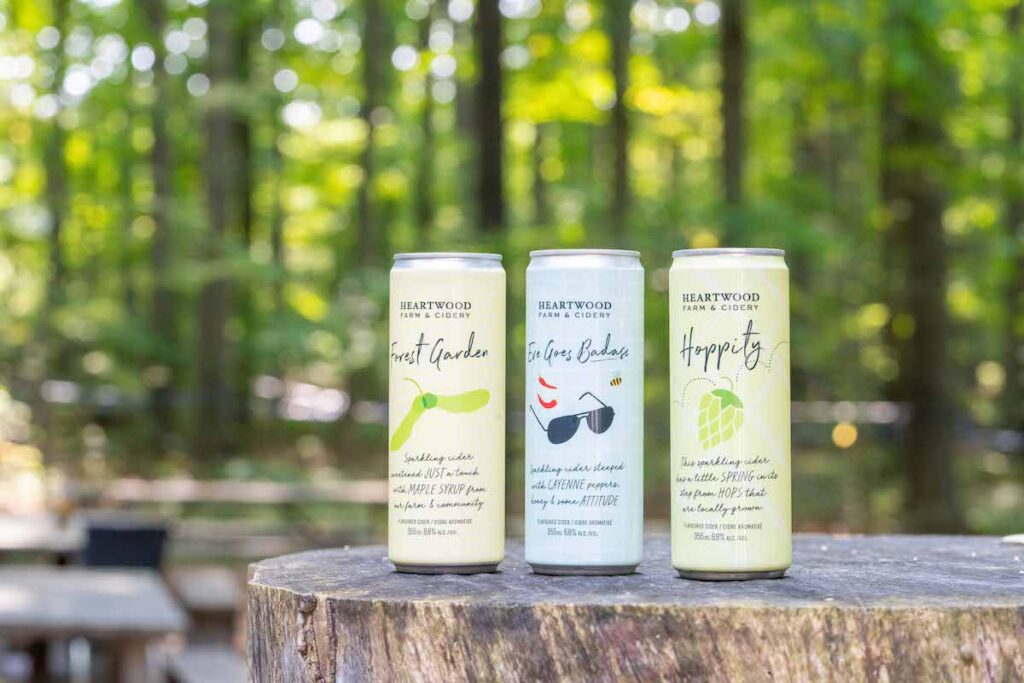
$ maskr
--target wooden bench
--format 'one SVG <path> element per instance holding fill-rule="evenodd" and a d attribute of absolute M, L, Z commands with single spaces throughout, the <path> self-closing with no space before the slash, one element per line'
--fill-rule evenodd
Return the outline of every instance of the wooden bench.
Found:
<path fill-rule="evenodd" d="M 217 566 L 183 566 L 170 569 L 167 573 L 168 584 L 190 617 L 189 641 L 194 642 L 232 644 L 240 611 L 245 606 L 242 588 L 244 575 L 239 571 L 229 567 Z"/>
<path fill-rule="evenodd" d="M 386 520 L 387 482 L 382 480 L 290 482 L 216 480 L 198 480 L 187 478 L 155 479 L 122 478 L 100 484 L 77 482 L 70 487 L 73 496 L 83 507 L 127 508 L 157 506 L 160 512 L 177 518 L 171 529 L 171 555 L 174 561 L 195 561 L 214 562 L 241 559 L 246 561 L 331 544 L 366 543 L 378 535 Z M 273 512 L 272 519 L 246 520 L 236 508 L 232 519 L 202 517 L 204 509 L 211 506 L 263 507 Z M 360 508 L 338 516 L 338 523 L 325 524 L 322 516 L 314 517 L 309 514 L 308 504 L 348 505 Z"/>
<path fill-rule="evenodd" d="M 81 551 L 85 543 L 85 529 L 78 519 L 63 520 L 53 515 L 42 514 L 32 515 L 22 515 L 2 514 L 0 518 L 0 559 L 10 555 L 32 555 L 48 557 L 58 564 L 67 564 L 71 558 Z"/>
<path fill-rule="evenodd" d="M 531 574 L 523 559 L 522 543 L 511 542 L 499 574 L 468 576 L 422 576 L 395 574 L 383 547 L 315 551 L 258 562 L 250 567 L 248 657 L 252 680 L 259 683 L 337 680 L 570 680 L 574 681 L 669 680 L 751 681 L 788 680 L 999 681 L 1024 679 L 1024 549 L 995 538 L 920 536 L 844 537 L 797 535 L 793 566 L 785 579 L 734 583 L 704 583 L 679 579 L 669 563 L 669 541 L 663 536 L 649 538 L 639 574 L 617 577 L 544 577 Z"/>
<path fill-rule="evenodd" d="M 172 656 L 169 662 L 169 670 L 170 678 L 173 683 L 245 683 L 247 679 L 247 669 L 244 661 L 232 648 L 219 646 L 192 646 Z"/>
<path fill-rule="evenodd" d="M 153 571 L 138 569 L 105 569 L 20 566 L 0 569 L 0 636 L 13 642 L 36 643 L 79 636 L 86 637 L 110 653 L 114 661 L 113 679 L 127 683 L 146 683 L 157 678 L 147 656 L 147 645 L 164 641 L 170 636 L 183 633 L 187 627 L 187 618 L 172 598 L 159 575 Z M 45 648 L 35 647 L 33 680 L 47 680 Z"/>

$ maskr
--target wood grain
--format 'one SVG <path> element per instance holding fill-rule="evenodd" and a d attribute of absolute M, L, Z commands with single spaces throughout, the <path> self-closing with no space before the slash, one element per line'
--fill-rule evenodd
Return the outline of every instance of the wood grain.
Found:
<path fill-rule="evenodd" d="M 621 577 L 539 577 L 528 572 L 520 543 L 509 543 L 508 558 L 497 575 L 415 576 L 394 574 L 383 547 L 318 551 L 267 560 L 251 566 L 249 585 L 249 662 L 251 679 L 257 682 L 532 680 L 599 681 L 672 679 L 722 681 L 806 680 L 1022 680 L 1024 667 L 1024 550 L 989 537 L 834 537 L 801 534 L 794 543 L 795 563 L 785 580 L 738 583 L 702 583 L 677 579 L 669 563 L 667 538 L 649 537 L 640 574 Z"/>

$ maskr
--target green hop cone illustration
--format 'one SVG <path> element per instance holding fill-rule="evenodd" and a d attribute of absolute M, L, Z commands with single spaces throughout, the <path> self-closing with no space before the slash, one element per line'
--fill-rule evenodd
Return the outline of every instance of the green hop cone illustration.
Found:
<path fill-rule="evenodd" d="M 702 446 L 706 450 L 730 440 L 740 429 L 743 423 L 744 406 L 737 395 L 727 389 L 715 389 L 704 395 L 700 402 L 698 417 L 698 436 Z"/>

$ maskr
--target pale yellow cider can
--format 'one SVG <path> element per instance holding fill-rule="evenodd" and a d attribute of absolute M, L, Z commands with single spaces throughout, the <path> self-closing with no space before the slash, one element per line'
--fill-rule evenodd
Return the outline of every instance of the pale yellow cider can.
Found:
<path fill-rule="evenodd" d="M 699 249 L 676 251 L 670 274 L 671 493 L 672 564 L 685 579 L 732 580 L 782 577 L 792 558 L 791 501 L 789 286 L 783 251 L 774 249 Z"/>
<path fill-rule="evenodd" d="M 396 254 L 390 277 L 389 404 L 388 462 L 389 466 L 388 555 L 398 571 L 416 573 L 474 573 L 495 571 L 504 554 L 506 281 L 500 255 L 469 253 Z"/>

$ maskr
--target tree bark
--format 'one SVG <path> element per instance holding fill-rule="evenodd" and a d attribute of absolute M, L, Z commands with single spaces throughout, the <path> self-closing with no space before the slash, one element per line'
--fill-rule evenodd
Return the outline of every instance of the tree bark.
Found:
<path fill-rule="evenodd" d="M 67 212 L 67 174 L 64 149 L 65 137 L 58 106 L 58 112 L 52 119 L 44 140 L 43 157 L 45 180 L 45 195 L 50 217 L 50 231 L 48 237 L 49 265 L 50 269 L 42 328 L 51 352 L 49 356 L 54 366 L 48 369 L 62 374 L 67 368 L 62 367 L 63 344 L 57 337 L 52 318 L 55 311 L 64 301 L 67 284 L 67 269 L 64 240 L 64 224 Z M 59 100 L 66 70 L 65 43 L 70 27 L 70 0 L 53 0 L 54 25 L 60 33 L 60 38 L 50 52 L 49 57 L 53 71 L 50 94 Z"/>
<path fill-rule="evenodd" d="M 497 0 L 480 0 L 477 5 L 475 35 L 479 74 L 476 90 L 475 121 L 476 125 L 478 174 L 477 197 L 480 228 L 485 232 L 497 232 L 505 226 L 504 169 L 503 78 L 500 61 L 502 46 L 502 22 Z"/>
<path fill-rule="evenodd" d="M 900 345 L 898 386 L 911 411 L 904 438 L 902 458 L 905 482 L 905 513 L 909 528 L 921 531 L 959 530 L 963 526 L 957 499 L 952 464 L 955 441 L 954 411 L 948 374 L 949 325 L 946 307 L 947 249 L 941 220 L 947 201 L 944 175 L 951 165 L 949 144 L 943 126 L 945 114 L 951 106 L 945 85 L 954 77 L 935 43 L 930 9 L 913 0 L 900 0 L 890 4 L 888 45 L 904 45 L 918 53 L 913 73 L 890 57 L 886 65 L 883 109 L 882 198 L 889 217 L 889 229 L 896 239 L 888 248 L 901 248 L 895 267 L 906 272 L 903 298 L 913 328 L 907 340 Z M 922 79 L 932 85 L 926 90 L 918 86 Z"/>
<path fill-rule="evenodd" d="M 285 310 L 285 285 L 287 281 L 287 271 L 288 265 L 284 231 L 284 212 L 279 189 L 283 185 L 284 169 L 282 153 L 276 140 L 280 132 L 280 124 L 274 123 L 274 141 L 271 151 L 271 163 L 275 188 L 272 203 L 270 222 L 270 239 L 272 263 L 274 267 L 274 273 L 272 283 L 272 298 L 275 314 L 281 317 Z"/>
<path fill-rule="evenodd" d="M 242 213 L 233 179 L 242 160 L 233 131 L 234 116 L 231 109 L 231 88 L 237 73 L 235 6 L 231 0 L 211 0 L 208 9 L 210 99 L 205 122 L 206 135 L 205 168 L 209 229 L 203 255 L 210 273 L 200 295 L 199 318 L 195 452 L 200 458 L 224 455 L 230 444 L 227 420 L 229 398 L 226 394 L 226 354 L 225 327 L 229 306 L 229 280 L 221 271 L 225 240 L 240 223 Z"/>
<path fill-rule="evenodd" d="M 235 351 L 234 416 L 240 425 L 248 424 L 251 418 L 250 399 L 250 387 L 254 370 L 253 350 L 256 322 L 251 283 L 247 282 L 235 292 L 241 335 Z M 252 245 L 252 234 L 254 215 L 252 199 L 253 170 L 252 137 L 252 128 L 248 113 L 237 107 L 232 107 L 232 135 L 239 158 L 238 167 L 235 174 L 235 199 L 240 211 L 238 231 L 240 244 L 247 259 Z M 236 13 L 235 48 L 236 71 L 234 81 L 247 91 L 250 72 L 250 45 L 252 25 L 249 6 L 244 4 Z"/>
<path fill-rule="evenodd" d="M 795 179 L 794 185 L 799 193 L 794 199 L 803 210 L 821 210 L 816 206 L 809 206 L 811 193 L 805 188 L 821 180 L 828 172 L 829 160 L 823 152 L 822 136 L 820 132 L 811 130 L 807 100 L 809 93 L 804 93 L 792 106 L 793 136 L 791 150 L 792 163 Z M 786 257 L 791 273 L 791 282 L 795 289 L 806 291 L 811 287 L 812 265 L 816 259 L 811 251 L 801 245 L 796 248 L 787 249 Z M 792 370 L 794 385 L 802 385 L 802 378 L 796 378 L 803 372 L 799 367 Z"/>
<path fill-rule="evenodd" d="M 607 0 L 606 13 L 606 28 L 611 50 L 611 71 L 614 83 L 615 100 L 611 112 L 611 132 L 613 152 L 613 170 L 611 204 L 612 231 L 620 235 L 625 232 L 630 201 L 628 144 L 629 140 L 629 125 L 626 98 L 629 82 L 629 71 L 628 67 L 631 31 L 630 11 L 632 4 L 629 0 Z"/>
<path fill-rule="evenodd" d="M 536 226 L 544 226 L 549 222 L 548 201 L 547 196 L 548 192 L 547 183 L 543 175 L 544 146 L 545 132 L 547 124 L 540 122 L 534 126 L 535 134 L 532 152 L 533 177 L 532 184 L 533 214 L 533 221 Z"/>
<path fill-rule="evenodd" d="M 417 177 L 415 201 L 416 224 L 418 229 L 417 243 L 421 245 L 428 244 L 434 221 L 435 211 L 433 195 L 435 164 L 435 133 L 433 117 L 434 113 L 432 89 L 434 81 L 429 67 L 424 73 L 424 93 L 422 107 L 420 113 L 420 125 L 422 140 L 419 157 L 417 161 Z M 421 20 L 419 42 L 421 53 L 425 54 L 429 47 L 429 39 L 434 17 L 433 4 L 426 16 Z"/>
<path fill-rule="evenodd" d="M 734 246 L 741 228 L 741 213 L 743 206 L 743 177 L 746 147 L 745 90 L 747 63 L 746 0 L 723 0 L 722 5 L 720 50 L 722 71 L 721 84 L 721 108 L 723 127 L 722 150 L 722 174 L 725 193 L 725 228 L 722 241 L 726 246 Z"/>
<path fill-rule="evenodd" d="M 285 311 L 284 289 L 287 278 L 287 257 L 284 233 L 284 212 L 282 200 L 282 189 L 284 185 L 284 161 L 278 138 L 283 134 L 281 115 L 285 99 L 273 89 L 274 100 L 271 125 L 272 137 L 270 149 L 270 165 L 272 174 L 273 196 L 271 204 L 270 229 L 270 241 L 274 276 L 272 282 L 272 297 L 275 313 L 280 321 Z M 270 23 L 283 30 L 283 20 L 281 8 L 282 0 L 273 0 L 270 12 Z M 284 66 L 282 61 L 278 66 Z"/>
<path fill-rule="evenodd" d="M 384 18 L 380 0 L 364 0 L 363 48 L 363 100 L 360 114 L 366 130 L 366 138 L 360 159 L 362 178 L 357 194 L 357 255 L 359 264 L 365 265 L 371 263 L 375 257 L 376 227 L 372 194 L 375 175 L 375 127 L 374 112 L 380 106 L 382 69 L 380 50 L 383 39 L 383 26 Z"/>
<path fill-rule="evenodd" d="M 838 537 L 798 534 L 794 540 L 794 566 L 785 580 L 698 584 L 677 578 L 669 563 L 668 538 L 648 537 L 641 573 L 622 577 L 564 577 L 548 581 L 530 575 L 519 542 L 510 543 L 501 572 L 484 577 L 409 577 L 394 573 L 383 547 L 322 550 L 259 562 L 250 567 L 248 587 L 248 660 L 253 683 L 343 681 L 722 681 L 1000 681 L 1019 680 L 1024 672 L 1024 650 L 1019 643 L 1024 602 L 1013 548 L 983 537 Z"/>
<path fill-rule="evenodd" d="M 137 295 L 133 273 L 133 224 L 136 212 L 134 189 L 135 156 L 132 144 L 135 112 L 131 89 L 129 88 L 124 104 L 125 124 L 121 140 L 118 145 L 119 155 L 120 230 L 118 249 L 118 261 L 121 283 L 122 304 L 128 317 L 135 317 L 137 306 Z"/>
<path fill-rule="evenodd" d="M 283 190 L 285 186 L 285 163 L 279 140 L 283 133 L 282 114 L 285 97 L 274 88 L 270 88 L 272 107 L 270 124 L 271 138 L 269 153 L 269 172 L 272 189 L 269 223 L 269 237 L 273 270 L 271 283 L 272 317 L 276 325 L 284 325 L 287 310 L 285 296 L 285 290 L 288 278 L 288 262 L 285 238 L 285 214 L 283 204 Z M 282 381 L 282 390 L 270 397 L 270 415 L 276 419 L 280 413 L 283 395 L 283 387 L 288 367 L 286 354 L 280 352 L 272 354 L 267 374 Z M 283 0 L 272 0 L 267 19 L 267 24 L 285 30 L 282 8 Z M 270 74 L 285 65 L 279 53 L 272 53 L 270 60 Z"/>
<path fill-rule="evenodd" d="M 41 444 L 46 461 L 50 462 L 51 410 L 42 393 L 43 383 L 52 375 L 63 376 L 68 369 L 66 346 L 55 325 L 56 310 L 63 304 L 67 282 L 63 240 L 64 221 L 67 211 L 67 175 L 64 152 L 65 138 L 60 115 L 60 98 L 66 66 L 65 41 L 70 28 L 69 13 L 70 0 L 53 0 L 53 22 L 59 33 L 59 40 L 46 56 L 49 66 L 53 70 L 48 94 L 56 99 L 57 111 L 44 131 L 42 145 L 42 157 L 45 182 L 45 197 L 50 219 L 47 247 L 49 268 L 43 304 L 33 334 L 42 359 L 41 372 L 32 372 L 31 398 L 34 419 L 42 430 Z"/>
<path fill-rule="evenodd" d="M 149 395 L 149 408 L 154 427 L 154 450 L 159 451 L 166 447 L 166 440 L 174 428 L 173 402 L 178 371 L 176 362 L 177 348 L 177 301 L 172 283 L 174 258 L 173 219 L 173 147 L 167 125 L 167 113 L 173 105 L 167 74 L 163 68 L 164 49 L 163 38 L 166 22 L 166 12 L 163 0 L 144 0 L 142 4 L 150 41 L 156 56 L 153 85 L 155 95 L 149 114 L 153 141 L 150 153 L 150 169 L 153 185 L 153 194 L 151 210 L 154 226 L 150 249 L 150 264 L 154 281 L 150 311 L 150 331 L 156 347 L 151 363 L 162 371 L 153 373 Z"/>
<path fill-rule="evenodd" d="M 1006 189 L 1005 194 L 1005 228 L 1009 254 L 1009 268 L 1006 276 L 1004 337 L 1005 351 L 1005 385 L 1003 397 L 1003 421 L 1006 428 L 1024 431 L 1024 301 L 1024 188 L 1024 102 L 1022 98 L 1022 78 L 1024 74 L 1021 64 L 1024 54 L 1021 49 L 1022 4 L 1018 3 L 1008 10 L 1007 29 L 1010 40 L 1010 60 L 1008 86 L 1008 116 L 1010 123 Z"/>

